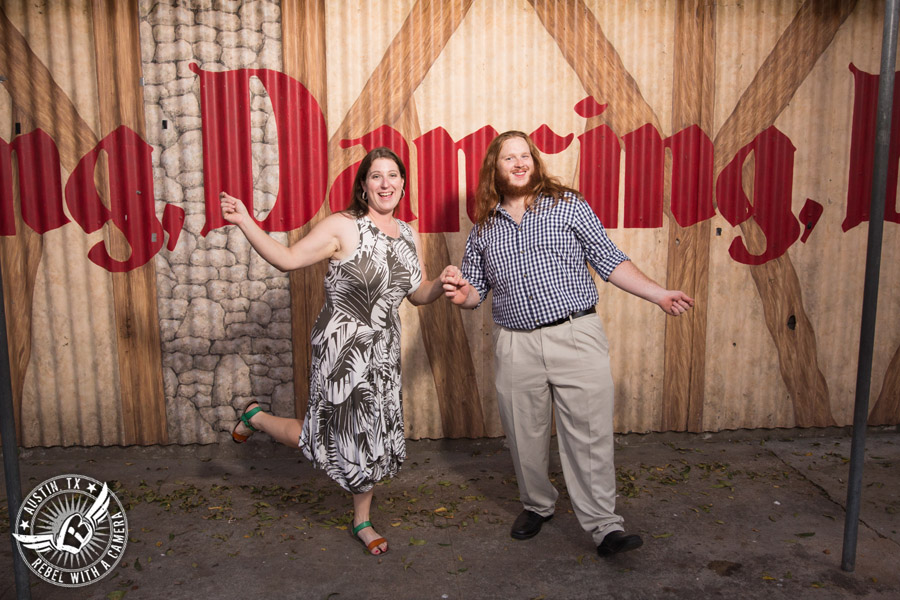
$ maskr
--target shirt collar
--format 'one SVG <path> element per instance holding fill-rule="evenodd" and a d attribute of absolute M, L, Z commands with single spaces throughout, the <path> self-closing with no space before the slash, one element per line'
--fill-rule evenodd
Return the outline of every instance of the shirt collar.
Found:
<path fill-rule="evenodd" d="M 539 194 L 531 206 L 530 205 L 526 210 L 523 218 L 530 213 L 535 211 L 539 205 L 547 196 L 544 194 Z M 508 212 L 502 209 L 502 200 L 498 201 L 493 210 L 494 214 L 502 214 L 506 218 L 514 222 Z"/>

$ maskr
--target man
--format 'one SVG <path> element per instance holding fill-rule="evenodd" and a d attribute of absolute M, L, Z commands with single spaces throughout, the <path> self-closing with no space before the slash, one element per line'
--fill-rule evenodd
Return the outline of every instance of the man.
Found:
<path fill-rule="evenodd" d="M 599 555 L 607 556 L 641 547 L 641 537 L 624 533 L 622 518 L 614 513 L 616 485 L 613 457 L 613 386 L 606 337 L 595 308 L 599 295 L 587 267 L 588 261 L 603 279 L 628 292 L 659 305 L 666 314 L 678 316 L 693 306 L 693 300 L 680 291 L 666 290 L 644 275 L 608 238 L 602 224 L 581 196 L 546 173 L 539 153 L 528 135 L 512 130 L 498 136 L 490 144 L 481 167 L 476 199 L 476 224 L 468 237 L 461 272 L 446 271 L 443 280 L 446 297 L 463 308 L 476 308 L 493 289 L 495 380 L 501 421 L 508 438 L 524 510 L 513 523 L 510 536 L 517 539 L 533 538 L 553 515 L 558 492 L 548 478 L 551 411 L 554 405 L 561 462 L 574 511 L 582 527 L 592 535 Z"/>

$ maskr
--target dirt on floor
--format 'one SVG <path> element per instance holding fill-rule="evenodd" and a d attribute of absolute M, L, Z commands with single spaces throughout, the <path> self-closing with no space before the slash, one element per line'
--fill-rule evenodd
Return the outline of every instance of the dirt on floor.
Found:
<path fill-rule="evenodd" d="M 511 540 L 508 530 L 521 508 L 509 453 L 503 439 L 408 442 L 408 458 L 398 477 L 377 486 L 371 521 L 391 545 L 388 554 L 373 557 L 350 535 L 351 497 L 306 462 L 298 452 L 255 438 L 245 445 L 165 447 L 27 449 L 18 456 L 25 495 L 45 480 L 65 474 L 81 474 L 109 484 L 127 514 L 128 542 L 120 563 L 104 578 L 83 587 L 65 588 L 29 575 L 32 599 L 307 598 L 321 600 L 360 599 L 472 599 L 719 598 L 900 598 L 900 434 L 895 427 L 868 431 L 857 548 L 853 572 L 841 569 L 851 438 L 845 429 L 736 432 L 707 435 L 666 434 L 617 436 L 618 513 L 624 516 L 626 531 L 643 536 L 643 548 L 612 558 L 601 558 L 572 512 L 553 440 L 551 476 L 561 492 L 555 516 L 533 540 Z M 16 598 L 11 543 L 0 549 L 0 600 Z M 0 512 L 0 530 L 8 536 L 10 525 L 4 489 Z"/>

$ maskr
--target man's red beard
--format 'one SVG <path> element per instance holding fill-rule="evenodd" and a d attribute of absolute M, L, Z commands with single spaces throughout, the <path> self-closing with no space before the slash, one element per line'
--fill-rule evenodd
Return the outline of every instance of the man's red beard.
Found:
<path fill-rule="evenodd" d="M 533 196 L 538 187 L 534 171 L 528 171 L 528 181 L 522 185 L 513 185 L 502 173 L 495 173 L 495 186 L 498 193 L 501 197 L 510 197 Z"/>

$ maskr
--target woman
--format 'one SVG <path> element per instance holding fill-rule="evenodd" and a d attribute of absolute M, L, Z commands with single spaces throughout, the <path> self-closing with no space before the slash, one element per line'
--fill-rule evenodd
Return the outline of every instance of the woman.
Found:
<path fill-rule="evenodd" d="M 254 431 L 263 431 L 287 446 L 299 447 L 316 468 L 321 468 L 343 488 L 353 494 L 354 512 L 353 533 L 374 555 L 387 552 L 387 541 L 376 533 L 368 518 L 376 482 L 395 475 L 406 456 L 400 386 L 400 328 L 398 308 L 405 296 L 415 305 L 429 304 L 442 295 L 441 279 L 421 281 L 425 270 L 418 233 L 411 226 L 392 217 L 405 191 L 406 167 L 392 151 L 383 147 L 370 151 L 361 163 L 354 181 L 352 204 L 346 211 L 328 216 L 289 248 L 269 237 L 250 217 L 242 202 L 227 194 L 221 193 L 222 215 L 229 222 L 237 225 L 260 255 L 282 271 L 298 269 L 328 258 L 330 262 L 325 279 L 326 300 L 311 333 L 312 357 L 309 404 L 305 422 L 264 413 L 255 401 L 248 405 L 232 432 L 235 442 L 244 442 Z"/>

